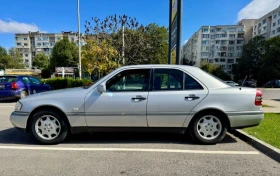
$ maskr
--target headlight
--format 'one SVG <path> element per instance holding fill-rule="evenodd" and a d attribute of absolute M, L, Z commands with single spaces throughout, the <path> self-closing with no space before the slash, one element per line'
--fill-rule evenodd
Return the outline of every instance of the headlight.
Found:
<path fill-rule="evenodd" d="M 22 107 L 22 104 L 18 101 L 15 106 L 15 111 L 20 111 Z"/>

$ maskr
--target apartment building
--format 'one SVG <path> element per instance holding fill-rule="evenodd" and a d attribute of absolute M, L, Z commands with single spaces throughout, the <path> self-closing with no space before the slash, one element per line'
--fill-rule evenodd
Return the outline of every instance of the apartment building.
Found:
<path fill-rule="evenodd" d="M 255 21 L 253 29 L 253 37 L 261 35 L 265 37 L 267 41 L 269 39 L 280 35 L 280 5 L 279 7 L 272 11 L 260 18 Z"/>
<path fill-rule="evenodd" d="M 62 31 L 62 33 L 43 33 L 37 32 L 21 33 L 15 34 L 15 45 L 16 47 L 20 52 L 23 58 L 26 68 L 32 68 L 32 60 L 33 62 L 35 56 L 40 53 L 45 54 L 49 58 L 54 47 L 55 43 L 65 38 L 70 39 L 68 40 L 75 42 L 78 46 L 78 37 L 77 33 L 71 32 L 66 32 Z M 81 45 L 85 44 L 84 40 L 81 37 Z"/>
<path fill-rule="evenodd" d="M 221 25 L 217 26 L 203 26 L 195 33 L 193 35 L 183 47 L 183 53 L 182 58 L 188 59 L 196 62 L 196 66 L 200 66 L 200 63 L 203 61 L 219 65 L 223 68 L 224 71 L 230 74 L 232 69 L 232 65 L 238 62 L 239 57 L 241 56 L 243 45 L 245 42 L 245 36 L 244 25 Z"/>

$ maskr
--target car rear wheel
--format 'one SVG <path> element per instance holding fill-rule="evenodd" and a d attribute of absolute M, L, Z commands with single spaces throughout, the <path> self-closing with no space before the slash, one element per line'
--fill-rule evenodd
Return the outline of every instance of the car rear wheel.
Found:
<path fill-rule="evenodd" d="M 20 95 L 20 99 L 21 99 L 27 96 L 27 92 L 25 91 L 21 91 Z"/>
<path fill-rule="evenodd" d="M 31 126 L 33 135 L 40 143 L 45 144 L 56 144 L 60 143 L 66 139 L 68 132 L 68 128 L 69 128 L 67 123 L 62 116 L 58 113 L 54 111 L 40 111 L 36 113 L 35 113 L 33 117 Z"/>
<path fill-rule="evenodd" d="M 214 144 L 219 142 L 223 140 L 225 136 L 227 131 L 227 127 L 223 120 L 217 115 L 204 113 L 200 115 L 196 118 L 194 120 L 190 125 L 189 131 L 192 138 L 196 141 L 200 143 L 207 144 Z"/>

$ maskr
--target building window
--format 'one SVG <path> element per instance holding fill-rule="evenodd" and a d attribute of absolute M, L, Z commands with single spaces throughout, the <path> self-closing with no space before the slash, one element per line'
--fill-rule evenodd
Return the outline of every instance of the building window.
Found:
<path fill-rule="evenodd" d="M 24 43 L 24 46 L 28 46 L 28 44 L 26 43 Z"/>
<path fill-rule="evenodd" d="M 203 40 L 202 43 L 204 45 L 208 45 L 209 44 L 209 40 Z"/>
<path fill-rule="evenodd" d="M 261 23 L 259 23 L 258 25 L 259 29 L 261 27 Z"/>
<path fill-rule="evenodd" d="M 280 27 L 278 27 L 277 30 L 277 32 L 280 32 Z"/>
<path fill-rule="evenodd" d="M 48 37 L 44 36 L 46 37 L 43 37 L 43 40 L 48 40 Z"/>
<path fill-rule="evenodd" d="M 242 50 L 243 48 L 243 46 L 238 46 L 237 45 L 236 50 Z"/>
<path fill-rule="evenodd" d="M 57 37 L 57 40 L 61 40 L 61 37 Z"/>
<path fill-rule="evenodd" d="M 41 43 L 37 43 L 37 46 L 41 46 Z"/>
<path fill-rule="evenodd" d="M 266 30 L 266 26 L 262 28 L 264 29 L 262 30 Z"/>
<path fill-rule="evenodd" d="M 237 44 L 244 44 L 244 41 L 242 40 L 237 40 Z"/>
<path fill-rule="evenodd" d="M 209 31 L 214 32 L 215 32 L 215 29 L 212 29 Z"/>
<path fill-rule="evenodd" d="M 230 69 L 232 68 L 232 65 L 227 65 L 227 68 Z"/>
<path fill-rule="evenodd" d="M 226 52 L 221 52 L 221 56 L 226 57 Z"/>
<path fill-rule="evenodd" d="M 217 28 L 216 31 L 217 32 L 221 32 L 221 28 Z"/>
<path fill-rule="evenodd" d="M 48 43 L 45 43 L 44 41 L 43 46 L 48 46 Z"/>
<path fill-rule="evenodd" d="M 17 46 L 21 46 L 21 43 L 17 43 Z"/>
<path fill-rule="evenodd" d="M 28 63 L 30 61 L 27 59 L 25 59 L 25 62 Z"/>
<path fill-rule="evenodd" d="M 216 46 L 215 50 L 216 49 L 217 50 L 221 50 L 221 47 L 220 46 Z"/>
<path fill-rule="evenodd" d="M 257 26 L 256 24 L 254 28 L 255 28 L 256 30 Z"/>
<path fill-rule="evenodd" d="M 275 34 L 275 30 L 273 30 L 272 32 L 273 36 Z"/>
<path fill-rule="evenodd" d="M 215 35 L 211 35 L 211 39 L 215 39 Z"/>
<path fill-rule="evenodd" d="M 205 38 L 209 38 L 209 34 L 203 34 L 202 37 Z"/>
<path fill-rule="evenodd" d="M 266 20 L 265 18 L 262 22 L 262 24 L 266 24 Z"/>
<path fill-rule="evenodd" d="M 236 32 L 236 28 L 229 28 L 228 31 L 231 32 Z"/>
<path fill-rule="evenodd" d="M 203 57 L 208 57 L 209 55 L 209 53 L 207 52 L 202 52 L 201 55 Z"/>
<path fill-rule="evenodd" d="M 273 25 L 274 28 L 276 26 L 276 22 L 274 22 Z"/>
<path fill-rule="evenodd" d="M 221 34 L 223 35 L 220 37 L 225 38 L 227 37 L 227 34 Z"/>
<path fill-rule="evenodd" d="M 227 43 L 227 40 L 221 40 L 221 44 L 224 45 L 228 44 Z"/>
<path fill-rule="evenodd" d="M 28 54 L 25 54 L 25 57 L 28 57 Z"/>
<path fill-rule="evenodd" d="M 220 44 L 221 41 L 220 40 L 216 40 L 216 44 Z"/>
<path fill-rule="evenodd" d="M 219 62 L 219 58 L 218 60 L 216 57 L 215 62 Z"/>
<path fill-rule="evenodd" d="M 242 27 L 238 28 L 237 27 L 237 31 L 241 32 L 239 31 L 244 31 L 244 28 Z"/>
<path fill-rule="evenodd" d="M 231 45 L 234 45 L 235 43 L 235 41 L 229 41 L 230 46 Z"/>
<path fill-rule="evenodd" d="M 202 46 L 202 51 L 208 51 L 209 49 L 209 47 L 207 46 Z"/>
<path fill-rule="evenodd" d="M 258 30 L 258 34 L 261 34 L 261 30 Z"/>
<path fill-rule="evenodd" d="M 216 34 L 215 37 L 217 38 L 221 38 L 223 36 L 220 34 Z"/>
<path fill-rule="evenodd" d="M 235 34 L 229 34 L 229 38 L 235 38 Z"/>
<path fill-rule="evenodd" d="M 244 34 L 238 34 L 238 38 L 244 38 Z"/>
<path fill-rule="evenodd" d="M 278 16 L 280 16 L 280 10 L 278 13 Z"/>
<path fill-rule="evenodd" d="M 234 47 L 228 47 L 229 52 L 230 51 L 234 51 Z"/>
<path fill-rule="evenodd" d="M 280 18 L 278 21 L 278 25 L 280 25 Z"/>
<path fill-rule="evenodd" d="M 256 31 L 255 30 L 254 35 L 256 35 Z"/>
<path fill-rule="evenodd" d="M 225 62 L 225 59 L 220 59 L 220 62 Z"/>
<path fill-rule="evenodd" d="M 234 59 L 228 59 L 227 62 L 230 63 L 234 63 Z"/>
<path fill-rule="evenodd" d="M 221 49 L 222 51 L 226 51 L 227 49 L 227 47 L 226 46 L 222 46 Z"/>
<path fill-rule="evenodd" d="M 214 63 L 214 60 L 213 59 L 209 59 L 209 63 Z"/>
<path fill-rule="evenodd" d="M 202 32 L 208 32 L 208 28 L 204 28 L 203 27 Z"/>
<path fill-rule="evenodd" d="M 222 69 L 225 69 L 225 65 L 220 65 Z"/>
<path fill-rule="evenodd" d="M 239 57 L 243 54 L 240 52 L 239 52 L 235 55 L 238 57 Z"/>
<path fill-rule="evenodd" d="M 234 55 L 234 53 L 228 53 L 228 57 L 233 57 Z"/>
<path fill-rule="evenodd" d="M 27 40 L 27 38 L 24 38 L 24 40 Z"/>
<path fill-rule="evenodd" d="M 274 14 L 274 19 L 278 18 L 277 17 L 277 14 Z"/>

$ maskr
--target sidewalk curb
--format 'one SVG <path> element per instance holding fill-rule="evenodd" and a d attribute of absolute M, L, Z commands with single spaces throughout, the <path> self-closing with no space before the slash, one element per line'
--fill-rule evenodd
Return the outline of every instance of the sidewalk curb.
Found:
<path fill-rule="evenodd" d="M 276 148 L 269 144 L 265 143 L 265 142 L 258 139 L 248 134 L 241 130 L 234 130 L 229 132 L 247 143 L 255 148 L 261 152 L 279 163 L 280 163 L 280 150 Z"/>

